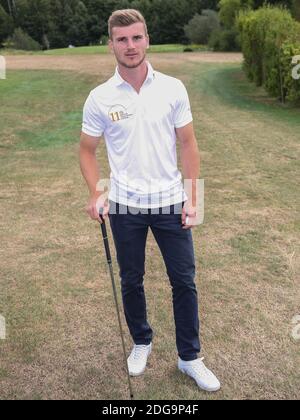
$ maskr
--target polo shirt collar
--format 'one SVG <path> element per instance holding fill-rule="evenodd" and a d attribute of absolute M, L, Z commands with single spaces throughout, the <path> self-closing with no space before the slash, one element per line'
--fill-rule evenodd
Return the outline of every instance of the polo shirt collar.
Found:
<path fill-rule="evenodd" d="M 113 77 L 113 80 L 115 84 L 115 86 L 120 86 L 123 84 L 128 84 L 121 76 L 119 72 L 118 67 L 116 67 L 115 73 Z M 148 71 L 147 76 L 144 83 L 146 83 L 149 81 L 153 82 L 155 75 L 155 73 L 150 63 L 148 61 L 146 62 L 148 69 Z"/>

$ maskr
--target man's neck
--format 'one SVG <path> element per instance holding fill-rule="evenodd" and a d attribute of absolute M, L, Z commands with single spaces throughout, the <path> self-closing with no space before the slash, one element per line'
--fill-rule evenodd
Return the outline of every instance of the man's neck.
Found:
<path fill-rule="evenodd" d="M 130 69 L 123 66 L 119 64 L 118 66 L 118 70 L 121 77 L 127 82 L 139 93 L 140 89 L 147 77 L 148 69 L 147 63 L 144 61 L 139 67 Z"/>

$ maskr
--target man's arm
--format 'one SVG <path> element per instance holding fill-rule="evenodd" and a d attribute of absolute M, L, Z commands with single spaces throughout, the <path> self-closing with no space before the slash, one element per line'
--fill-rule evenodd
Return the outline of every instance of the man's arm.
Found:
<path fill-rule="evenodd" d="M 97 185 L 100 179 L 100 174 L 98 165 L 96 157 L 96 150 L 100 140 L 100 138 L 90 136 L 82 132 L 81 135 L 79 152 L 80 166 L 83 177 L 84 177 L 88 187 L 90 195 L 86 210 L 92 219 L 97 220 L 101 222 L 98 211 L 100 206 L 104 208 L 103 216 L 106 217 L 108 213 L 108 207 L 106 202 L 105 204 L 105 199 L 100 197 L 103 191 L 97 191 Z"/>
<path fill-rule="evenodd" d="M 196 213 L 196 202 L 197 204 L 196 196 L 197 190 L 196 186 L 200 173 L 200 155 L 193 127 L 193 123 L 190 123 L 185 126 L 180 128 L 176 128 L 176 134 L 179 140 L 180 148 L 180 154 L 184 178 L 186 180 L 190 180 L 190 188 L 186 192 L 188 196 L 188 201 L 185 206 L 183 214 L 183 223 L 185 224 L 187 214 L 190 221 L 187 225 L 193 225 L 193 221 L 195 221 L 197 216 Z"/>

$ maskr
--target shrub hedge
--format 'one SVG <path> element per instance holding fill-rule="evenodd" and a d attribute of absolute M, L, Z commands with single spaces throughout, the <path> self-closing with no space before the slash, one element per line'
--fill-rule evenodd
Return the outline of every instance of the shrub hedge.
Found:
<path fill-rule="evenodd" d="M 271 95 L 280 97 L 282 102 L 289 100 L 294 101 L 300 99 L 300 80 L 295 80 L 292 75 L 294 65 L 292 62 L 294 56 L 300 54 L 300 23 L 293 19 L 289 11 L 281 7 L 265 6 L 255 11 L 251 11 L 241 12 L 237 19 L 237 24 L 240 32 L 240 36 L 242 51 L 244 55 L 244 68 L 249 79 L 253 81 L 259 86 L 264 86 Z"/>

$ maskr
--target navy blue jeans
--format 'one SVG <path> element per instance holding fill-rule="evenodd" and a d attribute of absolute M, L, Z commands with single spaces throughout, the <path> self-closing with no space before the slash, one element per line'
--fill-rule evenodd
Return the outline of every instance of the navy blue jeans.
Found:
<path fill-rule="evenodd" d="M 111 210 L 109 215 L 111 227 L 114 239 L 120 272 L 122 297 L 126 321 L 131 335 L 135 344 L 149 344 L 152 340 L 153 332 L 147 320 L 146 302 L 143 284 L 143 277 L 145 273 L 145 250 L 147 234 L 150 227 L 164 259 L 172 290 L 173 307 L 176 331 L 176 341 L 179 358 L 187 361 L 196 359 L 200 351 L 198 305 L 197 292 L 194 281 L 195 271 L 194 251 L 191 230 L 182 230 L 181 219 L 182 202 L 178 205 L 169 207 L 171 214 L 164 214 L 164 209 L 156 209 L 157 214 L 153 214 L 153 209 L 134 209 L 111 202 Z"/>

